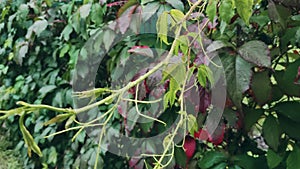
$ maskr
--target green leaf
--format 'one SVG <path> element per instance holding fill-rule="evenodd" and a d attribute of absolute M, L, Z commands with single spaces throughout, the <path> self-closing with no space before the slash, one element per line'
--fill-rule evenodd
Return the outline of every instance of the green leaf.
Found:
<path fill-rule="evenodd" d="M 237 10 L 238 13 L 246 24 L 247 25 L 249 25 L 249 20 L 252 14 L 253 0 L 235 0 L 235 2 Z"/>
<path fill-rule="evenodd" d="M 33 138 L 29 131 L 28 131 L 24 125 L 24 118 L 26 113 L 24 111 L 19 119 L 19 126 L 24 139 L 25 143 L 28 147 L 28 155 L 31 156 L 31 150 L 32 150 L 38 155 L 41 157 L 43 156 L 43 155 L 40 149 L 36 143 L 35 143 Z"/>
<path fill-rule="evenodd" d="M 178 56 L 179 46 L 181 50 L 184 54 L 185 55 L 187 55 L 188 49 L 188 45 L 189 41 L 187 36 L 183 35 L 181 37 L 180 35 L 178 39 L 175 39 L 175 43 L 174 41 L 175 45 L 174 53 L 177 57 Z"/>
<path fill-rule="evenodd" d="M 50 151 L 48 160 L 47 161 L 48 164 L 52 164 L 50 163 L 55 164 L 57 163 L 57 154 L 58 156 L 56 149 L 53 147 L 51 147 L 49 151 Z"/>
<path fill-rule="evenodd" d="M 93 4 L 91 14 L 91 19 L 96 25 L 100 25 L 103 21 L 103 15 L 104 15 L 106 11 L 104 7 L 100 7 L 102 6 L 99 4 Z"/>
<path fill-rule="evenodd" d="M 17 58 L 15 58 L 17 63 L 21 65 L 22 65 L 23 61 L 23 57 L 24 59 L 25 57 L 28 52 L 29 47 L 28 44 L 29 46 L 28 42 L 20 42 L 16 44 L 17 52 L 15 56 Z"/>
<path fill-rule="evenodd" d="M 277 112 L 278 113 L 296 122 L 300 122 L 300 102 L 298 101 L 289 101 L 285 102 L 281 102 L 275 105 L 274 108 Z"/>
<path fill-rule="evenodd" d="M 173 7 L 181 11 L 184 11 L 184 5 L 182 1 L 180 0 L 164 0 L 171 5 Z"/>
<path fill-rule="evenodd" d="M 163 146 L 165 150 L 167 148 L 171 141 L 174 141 L 172 140 L 171 139 L 171 135 L 167 135 L 164 139 L 163 142 Z M 169 146 L 169 148 L 170 148 L 170 147 Z"/>
<path fill-rule="evenodd" d="M 170 10 L 170 14 L 172 17 L 171 16 L 172 20 L 174 19 L 176 24 L 181 21 L 183 21 L 185 15 L 179 10 L 175 9 L 171 9 L 173 10 Z M 185 20 L 183 23 L 182 22 L 184 28 L 187 29 Z M 173 24 L 172 26 L 174 26 Z"/>
<path fill-rule="evenodd" d="M 236 165 L 240 166 L 240 168 L 249 169 L 257 169 L 259 165 L 259 169 L 268 169 L 268 167 L 266 163 L 266 160 L 264 156 L 261 156 L 256 158 L 249 156 L 245 154 L 240 154 L 232 157 L 233 163 Z"/>
<path fill-rule="evenodd" d="M 173 78 L 178 85 L 179 86 L 184 83 L 186 73 L 187 73 L 185 66 L 185 65 L 180 58 L 178 58 L 179 62 L 177 61 L 176 61 L 173 63 L 169 63 L 165 69 L 164 68 L 163 75 L 163 80 L 166 80 L 168 78 Z"/>
<path fill-rule="evenodd" d="M 61 50 L 60 51 L 59 57 L 64 57 L 65 55 L 69 50 L 70 49 L 70 45 L 69 44 L 65 44 Z"/>
<path fill-rule="evenodd" d="M 241 167 L 237 165 L 232 165 L 234 166 L 229 166 L 229 168 L 227 169 L 243 169 Z"/>
<path fill-rule="evenodd" d="M 154 0 L 141 0 L 141 5 L 144 5 L 151 2 L 156 1 Z"/>
<path fill-rule="evenodd" d="M 225 162 L 221 162 L 223 163 L 220 163 L 212 167 L 211 169 L 226 169 L 227 165 L 227 163 Z"/>
<path fill-rule="evenodd" d="M 174 151 L 176 163 L 177 164 L 182 167 L 185 167 L 186 165 L 187 156 L 186 155 L 184 150 L 182 149 L 184 148 L 179 147 L 175 147 L 175 151 Z"/>
<path fill-rule="evenodd" d="M 33 32 L 35 32 L 35 33 L 39 38 L 40 33 L 44 31 L 47 28 L 48 24 L 47 20 L 42 19 L 44 20 L 39 20 L 35 21 L 33 25 L 29 27 L 27 33 L 25 37 L 27 38 L 25 39 L 30 39 L 32 35 Z"/>
<path fill-rule="evenodd" d="M 67 119 L 73 115 L 71 114 L 60 114 L 55 117 L 44 123 L 45 126 L 55 123 L 60 123 L 66 120 Z"/>
<path fill-rule="evenodd" d="M 257 23 L 260 27 L 261 28 L 262 28 L 270 22 L 270 18 L 266 15 L 254 15 L 256 16 L 252 16 L 250 19 L 251 22 L 253 22 Z"/>
<path fill-rule="evenodd" d="M 267 101 L 271 99 L 271 91 L 272 93 L 271 81 L 269 75 L 269 71 L 265 71 L 261 72 L 258 72 L 253 74 L 251 86 L 251 88 L 254 94 L 255 99 L 259 105 L 264 105 Z"/>
<path fill-rule="evenodd" d="M 276 23 L 278 23 L 280 24 L 282 28 L 286 28 L 287 22 L 285 22 L 289 19 L 288 18 L 290 15 L 291 14 L 289 9 L 281 5 L 274 5 L 276 4 L 272 1 L 269 1 L 268 6 L 268 10 L 269 16 L 272 21 Z"/>
<path fill-rule="evenodd" d="M 206 13 L 210 21 L 213 22 L 215 17 L 216 17 L 217 11 L 217 6 L 218 0 L 209 0 L 206 10 Z"/>
<path fill-rule="evenodd" d="M 267 161 L 268 165 L 271 169 L 277 167 L 279 165 L 283 158 L 277 154 L 271 149 L 268 149 L 267 156 Z"/>
<path fill-rule="evenodd" d="M 219 8 L 220 19 L 226 22 L 227 24 L 230 23 L 231 19 L 234 15 L 234 4 L 233 0 L 222 0 L 221 3 L 221 4 Z"/>
<path fill-rule="evenodd" d="M 300 123 L 294 121 L 286 117 L 281 115 L 282 114 L 278 114 L 278 119 L 280 126 L 284 133 L 285 132 L 289 137 L 294 138 L 300 140 L 299 130 L 300 126 Z"/>
<path fill-rule="evenodd" d="M 243 111 L 245 114 L 244 121 L 245 125 L 244 123 L 245 129 L 246 131 L 250 131 L 250 130 L 252 127 L 259 119 L 264 113 L 263 109 L 256 109 L 247 107 L 243 107 Z"/>
<path fill-rule="evenodd" d="M 214 166 L 214 165 L 218 164 L 227 160 L 227 157 L 223 153 L 215 151 L 208 151 L 210 152 L 206 152 L 204 156 L 201 159 L 198 164 L 198 166 L 202 169 L 207 169 Z"/>
<path fill-rule="evenodd" d="M 205 65 L 200 65 L 198 68 L 198 73 L 197 78 L 199 82 L 202 87 L 206 87 L 207 82 L 207 78 L 210 84 L 214 84 L 213 74 L 209 67 L 208 67 Z"/>
<path fill-rule="evenodd" d="M 217 40 L 215 41 L 214 41 L 210 44 L 209 45 L 206 49 L 206 50 L 207 53 L 211 53 L 223 48 L 228 47 L 233 47 L 233 45 L 229 43 L 223 42 L 225 41 Z"/>
<path fill-rule="evenodd" d="M 147 3 L 144 7 L 143 5 L 142 17 L 144 22 L 145 22 L 151 18 L 151 15 L 152 17 L 155 13 L 156 15 L 156 12 L 160 6 L 160 3 L 158 2 L 154 2 L 150 3 Z"/>
<path fill-rule="evenodd" d="M 300 168 L 300 152 L 299 147 L 295 146 L 294 149 L 289 155 L 286 162 L 287 166 L 287 169 L 296 169 Z"/>
<path fill-rule="evenodd" d="M 194 132 L 198 131 L 198 126 L 197 121 L 195 116 L 191 114 L 189 114 L 188 117 L 188 130 L 190 133 L 194 133 Z"/>
<path fill-rule="evenodd" d="M 70 38 L 70 34 L 71 34 L 73 30 L 72 25 L 68 24 L 63 30 L 61 34 L 61 39 L 63 37 L 65 41 L 68 41 Z"/>
<path fill-rule="evenodd" d="M 271 93 L 272 97 L 272 100 L 270 101 L 274 102 L 280 100 L 284 95 L 282 91 L 278 85 L 272 85 L 272 95 Z"/>
<path fill-rule="evenodd" d="M 228 126 L 231 127 L 235 127 L 236 124 L 238 120 L 237 113 L 237 112 L 229 108 L 225 108 L 223 114 L 224 119 L 226 119 L 227 123 Z"/>
<path fill-rule="evenodd" d="M 138 1 L 136 0 L 129 0 L 123 5 L 122 6 L 118 11 L 117 17 L 118 16 L 119 17 L 126 11 L 130 8 L 136 5 L 137 3 L 138 5 Z"/>
<path fill-rule="evenodd" d="M 89 13 L 90 13 L 91 7 L 93 5 L 89 4 L 84 4 L 86 5 L 82 5 L 79 9 L 80 16 L 83 20 L 84 19 L 87 17 L 88 17 Z"/>
<path fill-rule="evenodd" d="M 137 108 L 133 107 L 128 111 L 127 120 L 127 126 L 126 126 L 129 131 L 133 130 L 134 127 L 139 117 L 137 111 L 136 113 L 136 109 Z"/>
<path fill-rule="evenodd" d="M 295 15 L 290 18 L 295 21 L 300 21 L 300 15 Z"/>
<path fill-rule="evenodd" d="M 294 62 L 289 64 L 286 68 L 285 71 L 276 71 L 274 74 L 274 76 L 277 82 L 278 86 L 283 92 L 283 93 L 288 95 L 291 96 L 295 96 L 299 97 L 300 95 L 300 85 L 296 85 L 294 82 L 295 77 L 297 76 L 298 68 L 300 65 L 300 59 L 299 59 Z"/>
<path fill-rule="evenodd" d="M 270 115 L 266 118 L 266 119 L 263 125 L 263 134 L 264 138 L 269 146 L 276 151 L 279 145 L 280 133 L 281 135 L 279 124 L 274 116 Z"/>
<path fill-rule="evenodd" d="M 163 12 L 159 17 L 157 22 L 156 27 L 158 33 L 158 37 L 162 40 L 160 41 L 163 42 L 168 45 L 169 45 L 168 40 L 168 35 L 167 37 L 168 29 L 168 12 Z"/>
<path fill-rule="evenodd" d="M 249 89 L 250 82 L 252 71 L 251 69 L 252 65 L 240 57 L 239 57 L 228 55 L 221 57 L 225 72 L 227 83 L 227 88 L 229 96 L 233 102 L 238 108 L 242 108 L 241 102 L 243 97 L 243 93 L 247 90 Z"/>
<path fill-rule="evenodd" d="M 57 86 L 53 85 L 46 85 L 48 86 L 44 86 L 41 88 L 40 89 L 38 92 L 42 95 L 39 96 L 42 98 L 46 96 L 46 94 L 57 88 Z"/>
<path fill-rule="evenodd" d="M 271 65 L 271 59 L 269 55 L 269 50 L 267 46 L 264 42 L 255 40 L 254 40 L 246 43 L 238 49 L 238 52 L 240 56 L 246 60 L 259 66 L 268 67 L 272 66 Z"/>
<path fill-rule="evenodd" d="M 104 46 L 107 52 L 109 52 L 110 49 L 112 45 L 115 38 L 116 34 L 115 32 L 109 29 L 105 31 L 103 37 Z"/>
<path fill-rule="evenodd" d="M 168 109 L 169 102 L 171 106 L 175 103 L 176 95 L 178 90 L 180 90 L 180 87 L 178 83 L 174 78 L 170 78 L 169 89 L 169 90 L 164 96 L 164 111 L 167 107 Z"/>

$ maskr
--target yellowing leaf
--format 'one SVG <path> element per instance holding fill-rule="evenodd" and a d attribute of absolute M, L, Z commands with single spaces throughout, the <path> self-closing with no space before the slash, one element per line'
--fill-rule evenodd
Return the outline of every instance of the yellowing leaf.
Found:
<path fill-rule="evenodd" d="M 184 82 L 186 73 L 187 73 L 185 66 L 185 65 L 179 57 L 179 63 L 171 63 L 167 66 L 163 72 L 163 80 L 166 80 L 168 78 L 172 78 L 180 85 Z"/>
<path fill-rule="evenodd" d="M 170 10 L 170 13 L 172 17 L 172 19 L 174 19 L 176 23 L 183 21 L 185 15 L 179 10 L 175 9 L 171 9 L 173 10 Z M 186 24 L 186 22 L 184 22 L 182 23 L 184 28 L 187 29 Z M 172 26 L 174 26 L 173 24 Z"/>
<path fill-rule="evenodd" d="M 171 137 L 171 135 L 167 135 L 164 139 L 163 142 L 163 146 L 165 150 L 170 142 L 171 141 L 172 141 L 170 137 Z"/>
<path fill-rule="evenodd" d="M 195 116 L 191 114 L 189 114 L 188 117 L 188 131 L 193 134 L 194 132 L 198 130 L 198 126 L 197 121 Z"/>
<path fill-rule="evenodd" d="M 60 114 L 55 117 L 51 119 L 45 123 L 44 124 L 45 126 L 55 123 L 59 123 L 65 120 L 71 116 L 73 115 L 71 114 Z"/>
<path fill-rule="evenodd" d="M 163 12 L 158 19 L 156 26 L 157 32 L 158 32 L 158 36 L 161 40 L 161 42 L 163 42 L 168 45 L 169 45 L 167 37 L 168 29 L 168 12 Z"/>
<path fill-rule="evenodd" d="M 33 138 L 29 131 L 25 128 L 24 123 L 25 112 L 23 112 L 19 120 L 19 126 L 23 136 L 25 143 L 28 147 L 28 155 L 31 156 L 31 150 L 32 150 L 38 155 L 41 157 L 43 156 L 43 155 L 40 149 L 36 143 L 35 143 Z"/>

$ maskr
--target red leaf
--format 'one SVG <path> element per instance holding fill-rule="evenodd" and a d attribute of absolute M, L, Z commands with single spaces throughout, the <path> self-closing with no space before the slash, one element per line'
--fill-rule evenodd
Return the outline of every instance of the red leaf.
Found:
<path fill-rule="evenodd" d="M 117 2 L 113 2 L 106 5 L 107 7 L 120 6 L 127 2 L 128 1 L 119 1 Z"/>
<path fill-rule="evenodd" d="M 223 122 L 222 124 L 217 127 L 217 128 L 211 136 L 208 141 L 213 143 L 214 145 L 218 145 L 222 143 L 224 138 L 225 130 L 225 125 Z"/>
<path fill-rule="evenodd" d="M 117 23 L 118 21 L 118 26 L 120 30 L 121 33 L 124 34 L 126 32 L 129 27 L 130 23 L 131 23 L 132 15 L 133 14 L 135 10 L 138 5 L 134 5 L 134 6 L 129 7 L 122 15 L 119 19 L 118 17 Z"/>
<path fill-rule="evenodd" d="M 200 140 L 204 140 L 202 141 L 206 140 L 209 140 L 211 137 L 207 131 L 203 129 L 199 129 L 197 133 L 196 131 L 194 134 L 194 137 Z"/>
<path fill-rule="evenodd" d="M 188 159 L 190 159 L 194 154 L 196 148 L 196 144 L 195 140 L 191 137 L 190 136 L 186 136 L 184 144 L 184 150 Z"/>

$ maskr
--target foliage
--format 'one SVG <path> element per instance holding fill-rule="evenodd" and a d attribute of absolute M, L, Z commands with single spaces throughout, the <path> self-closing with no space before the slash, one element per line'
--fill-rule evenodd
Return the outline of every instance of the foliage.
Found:
<path fill-rule="evenodd" d="M 19 0 L 1 4 L 1 45 L 0 54 L 3 58 L 0 64 L 1 106 L 1 119 L 6 119 L 5 124 L 13 142 L 24 157 L 27 151 L 21 148 L 26 144 L 29 156 L 31 151 L 35 152 L 31 158 L 26 157 L 24 161 L 25 168 L 89 168 L 93 167 L 116 168 L 162 168 L 254 168 L 258 165 L 262 168 L 300 168 L 299 159 L 299 135 L 300 59 L 299 51 L 300 33 L 299 4 L 292 0 L 283 2 L 268 0 L 255 1 L 249 0 L 225 0 L 191 1 L 167 0 L 156 1 L 148 0 L 130 0 L 126 2 L 88 1 L 38 1 L 30 2 Z M 118 146 L 118 142 L 112 141 L 115 136 L 105 136 L 105 130 L 115 129 L 122 134 L 138 138 L 159 135 L 170 128 L 170 133 L 161 138 L 161 154 L 156 154 L 156 142 L 150 142 L 131 153 L 140 155 L 129 159 L 118 157 L 100 149 L 101 145 Z M 221 80 L 217 72 L 223 66 L 227 84 L 227 96 L 223 115 L 215 131 L 211 132 L 205 123 L 212 111 L 213 86 Z M 99 58 L 93 57 L 96 53 L 104 57 L 95 79 L 86 79 Z M 96 131 L 96 126 L 101 126 L 99 143 L 88 137 L 85 129 L 90 128 Z M 155 114 L 154 108 L 147 106 L 160 101 L 161 96 L 163 101 L 162 112 Z M 158 48 L 168 52 L 161 53 L 164 57 L 154 61 L 150 60 L 156 52 L 151 48 Z M 80 101 L 84 100 L 93 104 L 74 107 L 73 102 L 74 97 Z M 140 55 L 133 61 L 139 71 L 128 69 L 132 64 L 130 54 Z M 153 27 L 144 27 L 134 20 L 137 16 Z M 80 114 L 87 114 L 87 120 L 80 123 L 78 119 Z M 196 113 L 190 113 L 184 103 L 191 104 Z M 128 36 L 121 40 L 117 39 L 129 32 L 137 36 Z M 101 113 L 95 115 L 92 108 L 97 107 Z M 175 141 L 178 134 L 184 140 L 179 143 Z M 90 83 L 97 88 L 85 90 Z M 139 28 L 145 32 L 149 31 L 154 34 L 142 34 Z M 150 62 L 155 63 L 146 66 L 138 64 Z M 111 162 L 113 158 L 118 158 L 118 163 Z M 115 19 L 117 24 L 113 25 L 109 21 Z M 201 96 L 199 100 L 195 100 L 195 95 Z M 220 57 L 221 63 L 216 60 L 216 56 Z M 177 125 L 171 126 L 178 119 Z M 137 123 L 141 120 L 147 123 Z"/>
<path fill-rule="evenodd" d="M 12 144 L 5 138 L 3 137 L 4 133 L 1 132 L 0 141 L 0 168 L 15 169 L 21 168 L 22 165 L 21 164 L 20 158 L 17 152 L 17 151 L 12 150 L 8 148 Z"/>

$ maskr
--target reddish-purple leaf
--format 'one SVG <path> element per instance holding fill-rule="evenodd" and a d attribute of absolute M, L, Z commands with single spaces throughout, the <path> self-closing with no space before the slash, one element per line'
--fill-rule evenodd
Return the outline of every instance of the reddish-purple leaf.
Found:
<path fill-rule="evenodd" d="M 300 65 L 298 68 L 298 72 L 296 77 L 294 81 L 295 84 L 300 84 Z"/>
<path fill-rule="evenodd" d="M 132 6 L 127 9 L 125 9 L 127 10 L 123 12 L 121 17 L 118 18 L 117 23 L 118 21 L 118 26 L 120 30 L 120 31 L 123 35 L 127 30 L 128 29 L 131 22 L 132 16 L 132 15 L 134 12 L 137 6 L 138 5 L 133 5 L 135 6 Z"/>
<path fill-rule="evenodd" d="M 151 49 L 147 46 L 133 46 L 132 48 L 128 50 L 128 52 L 133 53 L 140 55 L 149 57 L 153 58 L 154 56 L 154 55 Z"/>
<path fill-rule="evenodd" d="M 127 2 L 128 1 L 117 1 L 119 2 L 114 2 L 107 4 L 107 7 L 120 6 Z"/>

